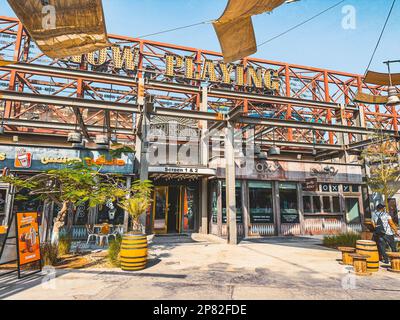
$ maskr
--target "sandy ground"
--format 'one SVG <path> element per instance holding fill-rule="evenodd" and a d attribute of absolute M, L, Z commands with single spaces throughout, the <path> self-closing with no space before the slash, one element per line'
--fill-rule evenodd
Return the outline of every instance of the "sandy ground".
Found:
<path fill-rule="evenodd" d="M 358 277 L 351 274 L 349 270 L 339 264 L 340 252 L 322 247 L 320 240 L 309 238 L 275 238 L 245 241 L 237 246 L 229 246 L 219 239 L 211 236 L 192 235 L 191 237 L 170 237 L 156 238 L 151 243 L 149 267 L 144 271 L 133 273 L 124 272 L 118 269 L 104 268 L 92 268 L 76 270 L 57 270 L 55 275 L 52 270 L 47 270 L 44 277 L 36 277 L 16 282 L 13 276 L 0 280 L 0 299 L 74 299 L 78 300 L 87 299 L 143 299 L 147 300 L 162 299 L 176 299 L 180 300 L 193 299 L 221 299 L 226 300 L 255 299 L 384 299 L 400 299 L 400 274 L 393 274 L 384 269 L 370 277 Z"/>

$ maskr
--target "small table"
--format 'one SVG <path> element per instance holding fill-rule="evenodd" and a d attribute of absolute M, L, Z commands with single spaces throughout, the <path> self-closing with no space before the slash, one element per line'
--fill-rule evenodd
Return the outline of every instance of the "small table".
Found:
<path fill-rule="evenodd" d="M 353 261 L 353 265 L 355 274 L 359 276 L 369 276 L 373 274 L 370 272 L 368 272 L 367 266 L 367 262 L 368 256 L 359 254 L 351 254 L 350 256 L 352 257 Z"/>
<path fill-rule="evenodd" d="M 356 249 L 351 247 L 339 247 L 338 250 L 342 252 L 342 264 L 345 265 L 353 265 L 353 259 L 350 255 L 356 252 Z"/>
<path fill-rule="evenodd" d="M 400 273 L 400 253 L 387 253 L 387 254 L 391 261 L 391 268 L 388 269 L 388 271 L 393 272 Z"/>

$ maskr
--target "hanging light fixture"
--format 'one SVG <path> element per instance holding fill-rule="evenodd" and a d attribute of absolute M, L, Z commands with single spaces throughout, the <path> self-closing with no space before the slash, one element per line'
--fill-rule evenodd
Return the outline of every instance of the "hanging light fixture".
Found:
<path fill-rule="evenodd" d="M 387 64 L 388 69 L 389 79 L 390 85 L 388 89 L 388 100 L 387 105 L 390 106 L 395 106 L 400 104 L 400 98 L 398 95 L 396 87 L 393 84 L 391 71 L 390 64 L 396 62 L 400 62 L 400 61 L 386 61 L 385 64 Z"/>
<path fill-rule="evenodd" d="M 275 129 L 274 127 L 273 134 L 273 146 L 269 149 L 268 154 L 270 156 L 276 156 L 281 154 L 281 150 L 275 143 Z"/>
<path fill-rule="evenodd" d="M 76 115 L 75 129 L 74 132 L 69 133 L 68 136 L 67 141 L 74 144 L 78 144 L 82 143 L 82 135 L 78 129 L 78 116 Z"/>

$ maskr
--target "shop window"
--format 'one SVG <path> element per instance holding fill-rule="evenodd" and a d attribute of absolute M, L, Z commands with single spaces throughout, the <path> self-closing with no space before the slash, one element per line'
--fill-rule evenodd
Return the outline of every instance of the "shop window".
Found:
<path fill-rule="evenodd" d="M 303 199 L 304 213 L 308 214 L 313 213 L 312 206 L 312 197 L 310 196 L 304 196 Z"/>
<path fill-rule="evenodd" d="M 345 202 L 346 204 L 346 211 L 347 223 L 351 224 L 354 223 L 360 223 L 360 212 L 359 199 L 355 198 L 346 198 Z"/>
<path fill-rule="evenodd" d="M 241 182 L 236 182 L 236 194 L 235 192 L 236 198 L 236 215 L 237 223 L 243 223 L 242 201 L 242 193 Z M 227 223 L 226 196 L 226 184 L 224 181 L 222 189 L 222 219 L 224 224 Z"/>
<path fill-rule="evenodd" d="M 272 183 L 254 182 L 250 182 L 249 185 L 250 216 L 251 223 L 274 223 L 273 204 L 272 187 Z"/>
<path fill-rule="evenodd" d="M 333 208 L 333 213 L 341 213 L 340 204 L 340 198 L 338 197 L 334 197 L 332 198 Z"/>
<path fill-rule="evenodd" d="M 313 213 L 319 213 L 323 212 L 321 210 L 321 200 L 319 196 L 315 196 L 314 198 L 313 196 Z"/>
<path fill-rule="evenodd" d="M 211 185 L 211 206 L 212 222 L 215 224 L 217 224 L 218 220 L 218 182 L 212 182 Z"/>
<path fill-rule="evenodd" d="M 332 213 L 331 204 L 331 198 L 329 197 L 323 197 L 323 209 L 324 213 Z"/>
<path fill-rule="evenodd" d="M 300 221 L 298 209 L 297 188 L 297 184 L 287 183 L 280 183 L 279 187 L 280 199 L 281 223 L 299 223 Z"/>
<path fill-rule="evenodd" d="M 186 187 L 186 189 L 183 195 L 184 199 L 183 204 L 183 227 L 184 231 L 188 231 L 196 229 L 195 228 L 195 216 L 197 215 L 197 211 L 196 208 L 198 207 L 197 202 L 198 189 L 195 187 Z"/>

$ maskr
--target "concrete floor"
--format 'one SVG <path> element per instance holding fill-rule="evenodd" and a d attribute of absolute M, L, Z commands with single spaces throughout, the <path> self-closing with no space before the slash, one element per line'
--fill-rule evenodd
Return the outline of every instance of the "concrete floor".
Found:
<path fill-rule="evenodd" d="M 371 277 L 357 277 L 350 274 L 348 270 L 336 261 L 340 256 L 339 252 L 322 247 L 320 239 L 304 238 L 276 238 L 244 241 L 238 246 L 229 246 L 217 238 L 210 236 L 193 235 L 189 237 L 177 237 L 155 238 L 151 245 L 151 258 L 149 268 L 141 272 L 128 273 L 115 269 L 91 269 L 68 271 L 57 271 L 56 278 L 42 284 L 42 278 L 34 278 L 22 281 L 0 280 L 0 299 L 7 299 L 150 299 L 170 299 L 187 300 L 220 299 L 224 300 L 237 299 L 357 299 L 400 299 L 400 275 L 383 270 Z M 46 278 L 52 278 L 51 274 Z"/>

